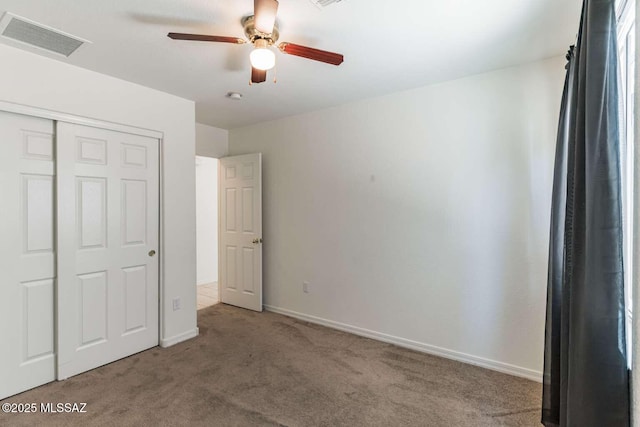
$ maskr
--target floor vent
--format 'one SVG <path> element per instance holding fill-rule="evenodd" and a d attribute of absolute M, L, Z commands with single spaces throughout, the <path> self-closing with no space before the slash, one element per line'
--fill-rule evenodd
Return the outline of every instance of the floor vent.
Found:
<path fill-rule="evenodd" d="M 343 0 L 310 0 L 311 2 L 319 8 L 324 8 L 332 4 L 339 2 Z"/>
<path fill-rule="evenodd" d="M 0 20 L 0 38 L 8 39 L 51 52 L 63 56 L 68 57 L 87 41 L 27 19 L 7 12 Z"/>

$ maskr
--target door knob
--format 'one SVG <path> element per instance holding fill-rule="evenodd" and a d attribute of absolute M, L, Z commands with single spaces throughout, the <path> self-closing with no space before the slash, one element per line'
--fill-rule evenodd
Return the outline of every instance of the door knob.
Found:
<path fill-rule="evenodd" d="M 262 238 L 257 238 L 253 240 L 252 243 L 255 244 L 262 243 L 263 239 L 262 241 Z"/>
<path fill-rule="evenodd" d="M 149 251 L 148 255 L 151 257 L 153 257 L 156 253 L 156 251 L 154 250 L 150 250 L 152 251 Z"/>

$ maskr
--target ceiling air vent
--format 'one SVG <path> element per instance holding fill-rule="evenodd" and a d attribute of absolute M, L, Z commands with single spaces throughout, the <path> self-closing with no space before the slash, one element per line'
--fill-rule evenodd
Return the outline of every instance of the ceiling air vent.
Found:
<path fill-rule="evenodd" d="M 68 57 L 87 41 L 27 19 L 7 12 L 0 20 L 0 37 L 41 49 L 63 56 Z"/>
<path fill-rule="evenodd" d="M 319 8 L 324 8 L 332 4 L 339 2 L 343 0 L 310 0 L 311 2 Z"/>

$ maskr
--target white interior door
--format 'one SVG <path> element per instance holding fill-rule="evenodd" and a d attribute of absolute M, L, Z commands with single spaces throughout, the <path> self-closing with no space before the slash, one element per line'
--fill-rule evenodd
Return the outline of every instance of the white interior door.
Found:
<path fill-rule="evenodd" d="M 59 283 L 57 296 L 58 306 L 58 379 L 62 379 L 158 345 L 158 256 L 154 256 L 158 248 L 159 226 L 159 143 L 156 139 L 64 123 L 57 123 L 58 267 Z"/>
<path fill-rule="evenodd" d="M 54 325 L 54 294 L 56 277 L 55 262 L 54 215 L 54 132 L 53 121 L 8 113 L 0 112 L 0 340 L 0 399 L 7 397 L 51 381 L 55 380 Z"/>
<path fill-rule="evenodd" d="M 219 178 L 220 223 L 219 244 L 219 284 L 222 302 L 257 311 L 262 311 L 262 220 L 261 153 L 229 157 L 220 159 Z"/>

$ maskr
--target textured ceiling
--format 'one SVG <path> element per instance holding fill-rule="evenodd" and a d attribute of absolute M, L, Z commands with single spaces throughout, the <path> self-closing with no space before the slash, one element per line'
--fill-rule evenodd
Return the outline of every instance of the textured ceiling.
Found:
<path fill-rule="evenodd" d="M 198 122 L 228 129 L 375 96 L 563 54 L 576 37 L 581 0 L 405 0 L 399 1 L 365 0 L 344 0 L 320 10 L 308 0 L 281 0 L 278 15 L 281 40 L 345 54 L 345 62 L 338 67 L 277 53 L 277 70 L 269 72 L 267 83 L 250 86 L 249 45 L 175 41 L 166 37 L 167 31 L 186 32 L 244 37 L 240 19 L 252 13 L 253 0 L 140 0 L 118 1 L 90 0 L 1 0 L 0 12 L 8 11 L 91 41 L 64 61 L 85 68 L 194 100 Z M 233 101 L 224 97 L 229 90 L 244 94 L 242 101 Z M 277 72 L 277 84 L 272 82 Z"/>

